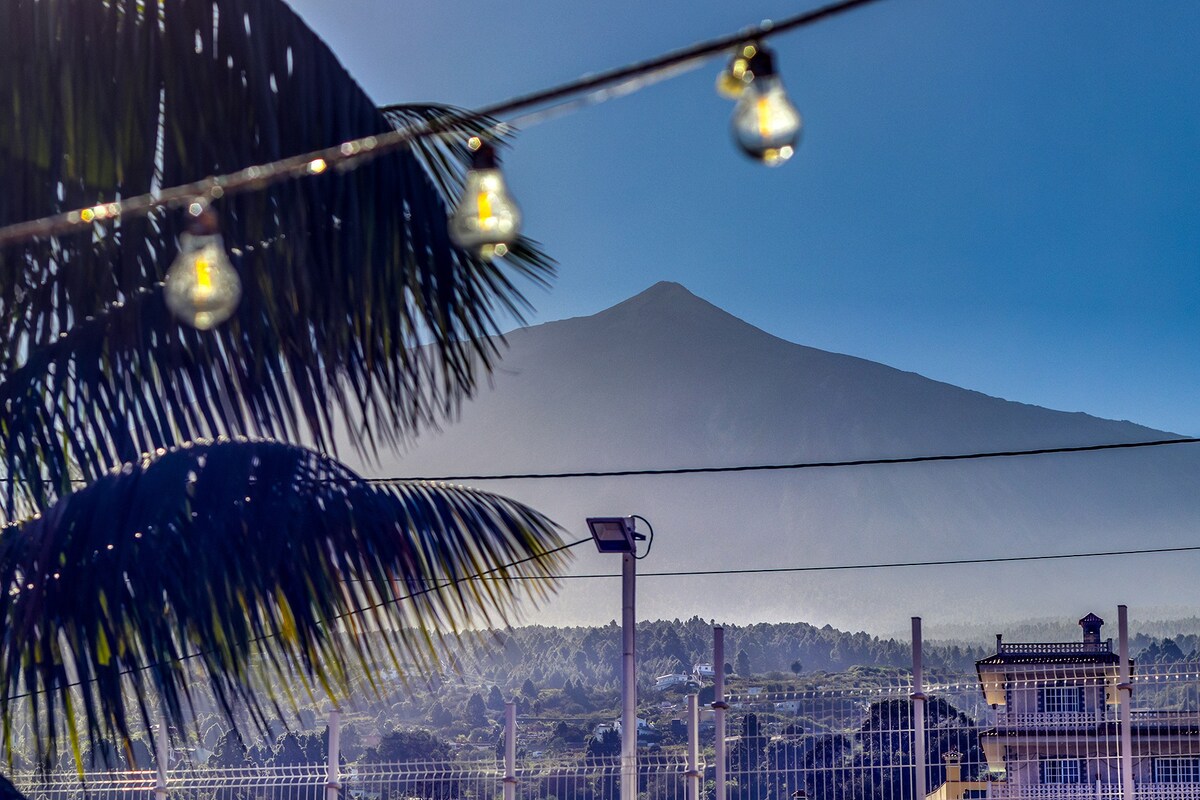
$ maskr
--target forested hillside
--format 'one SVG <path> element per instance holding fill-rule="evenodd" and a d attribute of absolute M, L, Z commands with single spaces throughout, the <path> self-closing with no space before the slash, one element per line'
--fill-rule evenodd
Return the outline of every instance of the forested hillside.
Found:
<path fill-rule="evenodd" d="M 503 705 L 511 699 L 518 706 L 522 748 L 528 753 L 601 754 L 616 750 L 614 743 L 595 736 L 596 727 L 619 717 L 620 627 L 612 622 L 606 626 L 563 628 L 532 626 L 469 636 L 444 653 L 440 669 L 411 669 L 403 676 L 388 668 L 353 675 L 357 697 L 343 708 L 342 756 L 349 762 L 492 758 L 498 753 Z M 872 703 L 907 686 L 911 669 L 911 643 L 796 622 L 725 626 L 725 665 L 729 695 L 751 702 L 765 731 L 824 730 L 845 710 L 836 701 L 823 705 L 829 693 L 850 692 Z M 713 662 L 713 623 L 695 618 L 640 623 L 638 627 L 639 713 L 655 726 L 655 744 L 667 750 L 686 741 L 680 714 L 686 692 L 699 690 L 702 703 L 712 702 L 712 681 L 701 680 L 668 688 L 655 688 L 656 676 L 691 672 L 695 664 Z M 213 698 L 199 685 L 194 687 L 196 725 L 190 741 L 176 751 L 176 758 L 222 766 L 303 764 L 322 759 L 327 703 L 313 702 L 298 715 L 274 721 L 258 740 L 240 744 L 215 720 Z M 959 711 L 972 712 L 975 661 L 991 653 L 991 648 L 959 642 L 931 642 L 924 651 L 928 680 L 969 687 L 956 701 Z M 1200 640 L 1194 632 L 1161 637 L 1137 634 L 1133 653 L 1142 664 L 1200 660 Z M 807 697 L 801 714 L 752 703 L 757 694 Z M 1075 639 L 1074 631 L 1048 626 L 1025 629 L 1020 637 L 1050 641 Z M 128 764 L 128 755 L 102 750 L 87 753 L 86 766 L 102 767 L 106 756 L 119 767 Z M 132 752 L 141 767 L 150 759 L 147 736 Z M 1171 632 L 1170 623 L 1160 623 L 1153 630 Z M 1192 630 L 1185 620 L 1175 630 Z"/>

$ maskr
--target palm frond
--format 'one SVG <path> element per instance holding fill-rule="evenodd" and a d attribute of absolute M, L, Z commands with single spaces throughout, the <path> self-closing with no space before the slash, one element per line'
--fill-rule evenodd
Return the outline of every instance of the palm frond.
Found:
<path fill-rule="evenodd" d="M 7 725 L 20 715 L 33 721 L 38 758 L 54 755 L 76 724 L 93 740 L 128 741 L 133 723 L 150 726 L 160 713 L 181 729 L 188 724 L 189 684 L 197 676 L 211 687 L 230 724 L 240 726 L 235 707 L 245 707 L 259 723 L 299 685 L 312 694 L 345 692 L 350 666 L 368 667 L 385 657 L 397 668 L 428 663 L 439 636 L 507 617 L 522 598 L 543 598 L 564 558 L 557 532 L 548 520 L 522 505 L 484 492 L 441 484 L 371 486 L 336 461 L 304 448 L 267 441 L 189 444 L 123 467 L 57 503 L 37 519 L 9 527 L 0 537 L 0 692 L 0 721 Z M 390 655 L 374 652 L 367 630 L 385 639 Z"/>
<path fill-rule="evenodd" d="M 25 796 L 6 778 L 0 774 L 0 800 L 26 800 Z"/>
<path fill-rule="evenodd" d="M 0 250 L 0 456 L 10 478 L 3 505 L 8 517 L 43 508 L 65 492 L 72 474 L 91 480 L 113 464 L 196 437 L 241 434 L 308 440 L 331 450 L 334 420 L 345 418 L 353 445 L 369 455 L 449 416 L 498 356 L 492 339 L 501 314 L 520 313 L 525 303 L 514 277 L 546 281 L 554 265 L 529 241 L 502 262 L 487 263 L 452 246 L 446 233 L 446 183 L 457 149 L 437 143 L 379 158 L 368 164 L 225 198 L 214 205 L 244 293 L 236 315 L 216 332 L 201 333 L 181 326 L 166 310 L 159 283 L 176 253 L 180 218 L 159 214 Z M 0 49 L 0 114 L 0 225 L 191 181 L 390 129 L 391 123 L 344 70 L 324 43 L 280 0 L 111 0 L 10 0 L 0 12 L 7 45 Z"/>

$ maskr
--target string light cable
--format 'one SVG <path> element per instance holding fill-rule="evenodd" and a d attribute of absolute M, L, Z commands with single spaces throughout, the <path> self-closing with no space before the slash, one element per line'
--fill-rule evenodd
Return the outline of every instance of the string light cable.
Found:
<path fill-rule="evenodd" d="M 125 218 L 142 217 L 154 212 L 189 207 L 197 198 L 218 199 L 226 195 L 259 190 L 286 180 L 294 180 L 324 173 L 328 168 L 355 169 L 376 158 L 409 145 L 413 140 L 453 134 L 458 118 L 452 116 L 448 119 L 413 122 L 393 131 L 358 138 L 324 148 L 153 192 L 0 227 L 0 246 L 69 233 Z M 628 94 L 650 84 L 657 77 L 671 77 L 751 41 L 758 41 L 822 21 L 881 0 L 844 0 L 776 21 L 766 21 L 738 32 L 641 61 L 505 100 L 474 110 L 471 116 L 494 120 L 520 111 L 568 103 L 567 110 Z M 520 120 L 526 125 L 547 117 L 539 113 Z M 500 133 L 515 123 L 511 121 L 497 124 Z M 384 106 L 379 109 L 384 113 L 397 106 Z M 586 97 L 582 103 L 575 102 L 581 95 Z"/>

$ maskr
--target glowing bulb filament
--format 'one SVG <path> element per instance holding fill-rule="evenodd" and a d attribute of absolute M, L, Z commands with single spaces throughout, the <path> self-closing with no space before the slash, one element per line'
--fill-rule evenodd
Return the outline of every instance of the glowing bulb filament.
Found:
<path fill-rule="evenodd" d="M 494 229 L 498 223 L 492 212 L 491 204 L 488 192 L 481 191 L 476 194 L 477 215 L 483 228 L 488 229 Z"/>
<path fill-rule="evenodd" d="M 213 290 L 212 266 L 207 259 L 201 257 L 196 260 L 196 286 L 195 290 L 197 295 L 206 297 L 210 296 Z"/>
<path fill-rule="evenodd" d="M 758 118 L 758 126 L 761 137 L 765 139 L 771 136 L 772 132 L 770 104 L 764 96 L 758 100 L 756 105 Z"/>

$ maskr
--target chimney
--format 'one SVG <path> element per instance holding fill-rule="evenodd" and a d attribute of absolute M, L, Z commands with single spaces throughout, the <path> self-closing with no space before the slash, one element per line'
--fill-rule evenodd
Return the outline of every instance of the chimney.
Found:
<path fill-rule="evenodd" d="M 961 781 L 961 768 L 960 763 L 961 759 L 961 755 L 957 750 L 952 750 L 945 753 L 943 757 L 945 764 L 945 783 L 949 784 L 956 783 Z"/>
<path fill-rule="evenodd" d="M 1100 645 L 1101 641 L 1101 629 L 1105 621 L 1093 613 L 1090 613 L 1078 621 L 1083 630 L 1083 643 L 1088 644 Z"/>
<path fill-rule="evenodd" d="M 999 654 L 1001 650 L 1002 638 L 1002 634 L 997 633 L 995 636 L 996 640 L 996 653 Z"/>

